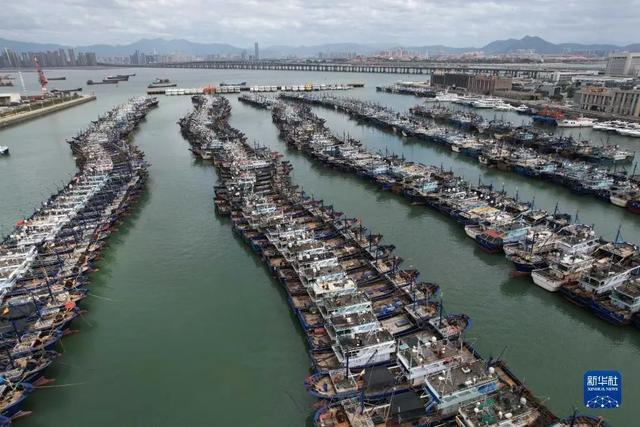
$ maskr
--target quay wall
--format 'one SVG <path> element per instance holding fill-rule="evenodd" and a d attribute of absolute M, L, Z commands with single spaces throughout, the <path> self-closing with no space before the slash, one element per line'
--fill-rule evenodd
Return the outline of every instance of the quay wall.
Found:
<path fill-rule="evenodd" d="M 92 101 L 96 100 L 96 95 L 91 95 L 89 96 L 83 96 L 51 106 L 46 107 L 31 111 L 19 113 L 6 117 L 0 118 L 0 129 L 17 124 L 65 109 Z"/>

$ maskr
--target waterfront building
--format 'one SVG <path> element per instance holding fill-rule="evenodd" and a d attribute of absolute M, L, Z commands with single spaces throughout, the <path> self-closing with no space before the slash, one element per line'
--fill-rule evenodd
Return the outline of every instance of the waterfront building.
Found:
<path fill-rule="evenodd" d="M 463 73 L 444 73 L 442 74 L 433 74 L 431 77 L 431 82 L 434 86 L 449 87 L 453 87 L 467 90 L 469 92 L 481 94 L 492 95 L 496 92 L 511 90 L 512 86 L 512 79 L 508 77 L 489 75 L 475 75 Z"/>
<path fill-rule="evenodd" d="M 640 90 L 625 90 L 617 88 L 612 88 L 588 86 L 576 92 L 574 102 L 579 109 L 588 112 L 601 112 L 628 118 L 640 119 Z"/>
<path fill-rule="evenodd" d="M 608 58 L 606 70 L 606 75 L 617 76 L 633 76 L 640 75 L 640 52 L 633 53 L 625 52 L 623 53 L 618 53 L 610 54 Z"/>
<path fill-rule="evenodd" d="M 501 91 L 511 90 L 512 86 L 512 79 L 509 77 L 496 76 L 480 75 L 471 77 L 470 81 L 469 92 L 487 95 L 491 95 Z"/>
<path fill-rule="evenodd" d="M 467 89 L 469 88 L 470 82 L 472 76 L 471 74 L 457 73 L 443 73 L 439 74 L 431 74 L 431 83 L 435 86 L 449 87 L 453 87 Z"/>

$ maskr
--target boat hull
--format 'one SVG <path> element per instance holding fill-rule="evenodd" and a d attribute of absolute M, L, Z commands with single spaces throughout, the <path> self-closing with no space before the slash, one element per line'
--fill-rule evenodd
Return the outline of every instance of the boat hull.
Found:
<path fill-rule="evenodd" d="M 623 326 L 627 325 L 631 323 L 631 316 L 629 315 L 626 316 L 620 313 L 611 311 L 606 307 L 596 301 L 592 301 L 589 305 L 589 310 L 593 313 L 598 317 L 614 325 L 619 326 Z"/>
<path fill-rule="evenodd" d="M 537 273 L 535 270 L 531 272 L 532 281 L 538 286 L 550 292 L 557 292 L 561 287 L 562 281 L 557 280 L 553 280 L 544 276 L 544 275 Z"/>

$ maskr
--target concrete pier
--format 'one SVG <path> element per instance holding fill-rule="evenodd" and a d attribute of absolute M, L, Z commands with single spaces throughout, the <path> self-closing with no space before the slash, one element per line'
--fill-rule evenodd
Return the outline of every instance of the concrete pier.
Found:
<path fill-rule="evenodd" d="M 17 124 L 65 109 L 88 102 L 96 100 L 96 95 L 91 95 L 89 96 L 81 96 L 77 98 L 73 98 L 54 105 L 14 114 L 6 116 L 0 118 L 0 129 Z"/>

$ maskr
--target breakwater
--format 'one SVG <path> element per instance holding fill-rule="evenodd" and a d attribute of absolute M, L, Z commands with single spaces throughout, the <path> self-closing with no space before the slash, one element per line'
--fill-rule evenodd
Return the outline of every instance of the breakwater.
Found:
<path fill-rule="evenodd" d="M 81 96 L 49 106 L 28 111 L 24 111 L 14 114 L 0 117 L 0 129 L 50 114 L 59 111 L 96 100 L 96 96 L 92 95 L 88 96 Z"/>

